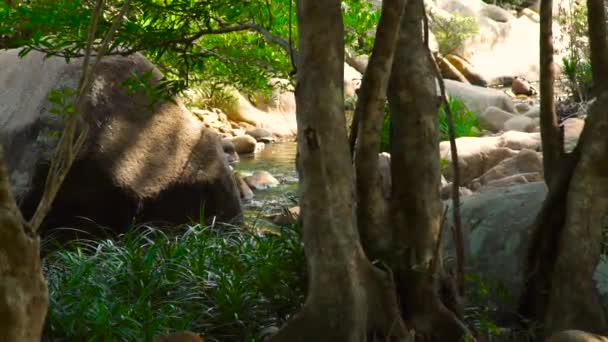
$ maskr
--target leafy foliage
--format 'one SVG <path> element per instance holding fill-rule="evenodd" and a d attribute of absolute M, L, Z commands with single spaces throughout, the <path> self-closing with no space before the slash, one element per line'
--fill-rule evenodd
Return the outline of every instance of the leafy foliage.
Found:
<path fill-rule="evenodd" d="M 260 235 L 229 227 L 210 228 L 196 225 L 187 227 L 187 231 L 181 236 L 169 236 L 156 229 L 143 227 L 130 232 L 119 241 L 86 242 L 72 250 L 58 251 L 44 258 L 43 267 L 48 278 L 50 297 L 50 305 L 44 339 L 55 341 L 151 341 L 154 335 L 187 329 L 203 333 L 208 341 L 246 341 L 259 340 L 260 331 L 269 326 L 279 326 L 303 303 L 305 262 L 297 231 L 292 228 L 283 227 L 278 235 Z"/>
<path fill-rule="evenodd" d="M 592 80 L 591 66 L 588 61 L 578 60 L 571 56 L 562 58 L 562 63 L 563 71 L 568 81 L 567 85 L 573 97 L 583 100 L 587 98 L 590 92 L 593 83 Z"/>
<path fill-rule="evenodd" d="M 567 7 L 560 7 L 557 16 L 557 20 L 565 32 L 564 36 L 558 38 L 568 41 L 566 57 L 562 59 L 563 70 L 568 80 L 567 84 L 573 97 L 582 100 L 587 99 L 592 85 L 590 59 L 590 49 L 587 34 L 587 8 L 585 3 L 575 3 Z"/>
<path fill-rule="evenodd" d="M 222 0 L 204 1 L 178 0 L 133 0 L 126 19 L 117 31 L 109 54 L 128 54 L 140 51 L 162 69 L 171 85 L 165 84 L 165 89 L 174 92 L 182 91 L 192 82 L 208 82 L 230 84 L 240 90 L 258 90 L 272 87 L 267 80 L 272 77 L 289 78 L 292 71 L 290 37 L 292 42 L 297 42 L 297 24 L 293 0 L 268 1 L 264 0 Z M 91 20 L 91 11 L 94 1 L 68 0 L 35 0 L 31 1 L 17 1 L 12 5 L 0 5 L 0 47 L 24 47 L 23 55 L 32 50 L 43 51 L 51 55 L 63 56 L 67 59 L 80 56 L 86 43 L 87 28 Z M 354 46 L 361 40 L 366 42 L 364 52 L 371 49 L 373 39 L 370 33 L 377 22 L 379 13 L 371 8 L 370 2 L 359 0 L 344 0 L 343 4 L 347 43 Z M 101 38 L 110 28 L 112 15 L 122 6 L 123 0 L 109 0 L 99 24 L 96 35 Z"/>
<path fill-rule="evenodd" d="M 188 92 L 190 93 L 185 98 L 185 104 L 188 106 L 211 110 L 211 109 L 216 108 L 221 110 L 225 113 L 234 113 L 238 104 L 238 100 L 233 92 L 221 85 L 216 84 L 212 84 L 208 82 L 204 82 L 199 85 L 190 88 Z"/>
<path fill-rule="evenodd" d="M 456 12 L 449 16 L 442 16 L 429 12 L 429 28 L 434 34 L 437 40 L 439 51 L 442 55 L 445 55 L 456 52 L 462 48 L 465 41 L 478 33 L 478 29 L 475 17 L 467 16 Z"/>
<path fill-rule="evenodd" d="M 459 98 L 450 97 L 448 101 L 453 118 L 456 138 L 460 137 L 475 136 L 479 136 L 481 133 L 481 129 L 475 116 Z M 439 117 L 440 139 L 443 141 L 449 140 L 447 115 L 442 105 L 439 110 Z"/>

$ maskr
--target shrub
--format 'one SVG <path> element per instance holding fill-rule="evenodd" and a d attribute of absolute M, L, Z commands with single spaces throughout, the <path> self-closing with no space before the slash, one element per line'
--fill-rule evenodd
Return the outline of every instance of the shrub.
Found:
<path fill-rule="evenodd" d="M 153 228 L 134 229 L 119 241 L 83 242 L 71 250 L 57 251 L 43 259 L 43 267 L 49 281 L 50 305 L 44 336 L 47 341 L 151 341 L 154 335 L 188 329 L 203 333 L 208 341 L 251 341 L 260 339 L 260 331 L 269 326 L 279 326 L 303 303 L 305 262 L 298 231 L 283 227 L 278 235 L 261 235 L 230 227 L 212 228 L 193 225 L 183 235 L 171 236 Z"/>
<path fill-rule="evenodd" d="M 475 136 L 479 136 L 481 132 L 481 129 L 475 116 L 460 99 L 451 97 L 448 102 L 453 117 L 455 133 L 456 138 L 460 137 Z M 447 115 L 443 106 L 439 110 L 439 119 L 440 137 L 441 141 L 449 140 L 448 124 L 447 119 Z"/>
<path fill-rule="evenodd" d="M 563 36 L 557 38 L 563 41 L 566 40 L 568 43 L 566 48 L 567 54 L 562 60 L 563 71 L 568 81 L 567 85 L 573 97 L 582 101 L 586 100 L 592 85 L 590 65 L 590 54 L 587 30 L 587 9 L 585 3 L 571 3 L 565 8 L 561 6 L 558 10 L 557 21 L 563 29 Z"/>
<path fill-rule="evenodd" d="M 232 113 L 236 112 L 238 104 L 238 100 L 234 93 L 222 85 L 207 83 L 201 83 L 201 84 L 190 89 L 190 95 L 184 97 L 184 101 L 187 106 L 211 110 L 211 109 L 215 108 L 219 109 L 225 113 Z"/>
<path fill-rule="evenodd" d="M 429 19 L 429 28 L 436 37 L 440 54 L 445 55 L 455 52 L 463 48 L 465 41 L 478 33 L 478 29 L 475 17 L 466 16 L 457 12 L 448 17 L 437 15 L 430 12 Z"/>

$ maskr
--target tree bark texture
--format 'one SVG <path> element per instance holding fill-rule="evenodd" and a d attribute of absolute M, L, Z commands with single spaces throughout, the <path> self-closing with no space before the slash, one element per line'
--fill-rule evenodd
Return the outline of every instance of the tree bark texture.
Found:
<path fill-rule="evenodd" d="M 564 329 L 579 329 L 599 333 L 606 324 L 606 318 L 600 304 L 593 276 L 599 260 L 602 232 L 608 225 L 608 141 L 602 135 L 608 128 L 608 96 L 606 83 L 596 83 L 603 93 L 592 106 L 579 141 L 573 152 L 562 157 L 549 183 L 549 192 L 535 223 L 524 272 L 525 285 L 520 300 L 520 311 L 522 315 L 540 324 L 539 335 L 545 337 Z M 606 43 L 603 2 L 593 3 L 589 1 L 589 30 L 592 55 L 593 80 L 604 79 L 606 64 L 602 62 L 608 60 Z"/>
<path fill-rule="evenodd" d="M 553 54 L 554 54 L 552 25 L 553 25 L 552 9 L 553 5 L 553 0 L 541 0 L 540 9 L 540 91 L 541 129 L 543 158 L 544 176 L 547 184 L 550 185 L 555 173 L 558 172 L 559 161 L 563 156 L 563 137 L 561 133 L 555 108 L 554 92 L 555 70 Z"/>
<path fill-rule="evenodd" d="M 599 260 L 602 231 L 608 224 L 608 142 L 601 135 L 608 126 L 608 116 L 605 109 L 608 105 L 608 97 L 605 93 L 593 106 L 576 149 L 564 158 L 559 172 L 554 180 L 535 224 L 524 275 L 526 281 L 520 303 L 520 312 L 525 316 L 541 324 L 540 335 L 545 337 L 564 329 L 577 329 L 599 333 L 606 323 L 593 278 L 594 272 Z"/>
<path fill-rule="evenodd" d="M 340 0 L 301 0 L 296 3 L 299 27 L 299 69 L 296 90 L 296 97 L 298 132 L 298 154 L 300 177 L 299 192 L 304 246 L 308 264 L 309 277 L 308 294 L 304 307 L 273 337 L 271 341 L 365 341 L 370 332 L 376 332 L 382 336 L 403 340 L 406 335 L 406 330 L 400 317 L 393 282 L 388 274 L 372 266 L 363 252 L 355 222 L 353 171 L 347 138 L 343 105 L 343 77 L 344 47 Z"/>
<path fill-rule="evenodd" d="M 41 338 L 48 305 L 48 292 L 46 282 L 41 271 L 39 248 L 40 244 L 39 237 L 28 228 L 11 194 L 7 174 L 2 156 L 2 150 L 0 146 L 0 342 L 12 342 L 16 341 L 25 342 L 38 342 Z"/>
<path fill-rule="evenodd" d="M 380 134 L 383 124 L 386 95 L 401 18 L 406 0 L 385 0 L 382 4 L 382 13 L 376 33 L 376 38 L 371 57 L 365 72 L 359 92 L 355 115 L 359 120 L 355 157 L 356 183 L 358 225 L 362 243 L 367 254 L 370 259 L 385 259 L 389 252 L 391 243 L 391 230 L 387 220 L 387 203 L 382 193 L 382 186 L 378 168 L 378 154 L 380 150 Z"/>
<path fill-rule="evenodd" d="M 392 179 L 391 212 L 393 231 L 393 256 L 392 265 L 404 318 L 420 333 L 436 341 L 457 341 L 466 333 L 466 329 L 453 313 L 447 309 L 439 299 L 437 278 L 429 269 L 433 259 L 441 222 L 442 210 L 439 192 L 440 182 L 440 171 L 438 113 L 439 103 L 433 66 L 423 41 L 423 0 L 408 0 L 403 17 L 388 90 L 388 96 L 392 123 L 391 169 Z"/>
<path fill-rule="evenodd" d="M 605 135 L 608 128 L 608 94 L 604 93 L 599 101 L 594 104 L 587 118 L 585 127 L 580 140 L 580 158 L 574 170 L 567 193 L 566 208 L 567 213 L 563 230 L 559 237 L 556 258 L 551 280 L 551 285 L 544 324 L 546 335 L 567 329 L 577 329 L 594 332 L 606 326 L 606 319 L 598 295 L 593 276 L 600 257 L 602 237 L 602 231 L 608 228 L 608 140 Z"/>

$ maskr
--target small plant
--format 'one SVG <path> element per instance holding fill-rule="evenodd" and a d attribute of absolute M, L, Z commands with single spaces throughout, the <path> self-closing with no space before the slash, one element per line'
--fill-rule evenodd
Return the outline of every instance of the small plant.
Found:
<path fill-rule="evenodd" d="M 196 225 L 186 227 L 186 232 L 181 235 L 173 236 L 154 228 L 144 227 L 132 230 L 119 241 L 82 242 L 73 249 L 54 252 L 43 260 L 43 268 L 48 280 L 50 304 L 43 340 L 54 341 L 151 341 L 155 335 L 184 330 L 190 330 L 203 333 L 207 341 L 252 341 L 260 339 L 260 332 L 270 326 L 279 326 L 300 307 L 304 299 L 305 275 L 305 261 L 298 231 L 290 227 L 281 228 L 279 234 L 265 235 L 245 231 L 237 227 L 205 227 Z"/>
<path fill-rule="evenodd" d="M 210 110 L 214 108 L 219 109 L 225 113 L 233 113 L 237 111 L 238 105 L 238 100 L 235 94 L 221 84 L 202 83 L 196 87 L 190 89 L 190 95 L 185 97 L 185 105 L 192 107 L 196 107 Z"/>
<path fill-rule="evenodd" d="M 592 87 L 592 81 L 591 66 L 589 62 L 585 61 L 578 61 L 571 57 L 564 57 L 562 60 L 563 71 L 568 81 L 568 87 L 573 97 L 581 101 L 585 101 L 589 96 L 590 91 Z"/>
<path fill-rule="evenodd" d="M 470 273 L 465 275 L 465 281 L 469 284 L 466 296 L 470 301 L 471 305 L 465 308 L 465 321 L 478 333 L 489 337 L 499 335 L 499 325 L 493 320 L 493 315 L 496 311 L 496 303 L 492 303 L 490 296 L 493 292 L 501 302 L 506 303 L 510 300 L 508 292 L 502 283 L 498 281 L 491 284 L 487 279 L 483 279 L 479 274 Z"/>
<path fill-rule="evenodd" d="M 587 29 L 587 8 L 585 3 L 571 3 L 564 7 L 560 7 L 558 10 L 557 20 L 565 32 L 559 39 L 567 42 L 566 50 L 567 54 L 562 60 L 563 71 L 568 81 L 567 85 L 573 97 L 580 101 L 584 101 L 588 98 L 592 85 L 590 62 L 590 53 Z"/>
<path fill-rule="evenodd" d="M 466 106 L 461 100 L 453 97 L 450 97 L 448 103 L 453 117 L 455 133 L 456 138 L 460 137 L 475 136 L 479 136 L 481 133 L 481 129 L 475 116 Z M 439 119 L 440 137 L 441 141 L 449 140 L 447 115 L 442 105 L 439 110 Z"/>
<path fill-rule="evenodd" d="M 445 55 L 456 52 L 462 49 L 465 41 L 478 33 L 478 28 L 475 17 L 470 16 L 466 16 L 457 12 L 454 13 L 450 16 L 446 17 L 429 12 L 429 28 L 436 37 L 440 54 Z"/>

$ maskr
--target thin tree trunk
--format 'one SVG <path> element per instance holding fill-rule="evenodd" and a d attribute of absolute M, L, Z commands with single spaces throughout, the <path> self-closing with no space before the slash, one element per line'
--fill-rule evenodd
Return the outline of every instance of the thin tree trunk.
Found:
<path fill-rule="evenodd" d="M 558 124 L 558 120 L 555 109 L 554 92 L 554 86 L 555 70 L 553 54 L 554 52 L 552 27 L 553 23 L 552 16 L 552 12 L 553 0 L 541 0 L 540 9 L 540 93 L 541 127 L 543 158 L 544 175 L 547 185 L 550 185 L 555 173 L 558 172 L 558 168 L 559 162 L 563 155 L 563 138 Z"/>
<path fill-rule="evenodd" d="M 439 192 L 440 174 L 438 114 L 439 102 L 433 69 L 423 42 L 423 0 L 409 0 L 403 18 L 389 86 L 388 95 L 392 124 L 391 168 L 392 178 L 391 215 L 394 232 L 393 259 L 392 263 L 404 317 L 420 333 L 436 341 L 457 341 L 468 332 L 453 313 L 447 309 L 439 299 L 437 278 L 429 269 L 433 259 L 441 222 L 442 208 Z"/>
<path fill-rule="evenodd" d="M 365 341 L 369 332 L 377 332 L 382 336 L 405 339 L 406 331 L 399 314 L 393 282 L 389 275 L 372 266 L 367 259 L 359 241 L 359 235 L 355 225 L 353 173 L 347 138 L 343 108 L 343 69 L 344 53 L 343 30 L 339 0 L 302 0 L 297 3 L 299 30 L 299 68 L 296 92 L 300 181 L 299 187 L 304 247 L 307 258 L 309 274 L 308 297 L 300 313 L 296 315 L 273 337 L 271 341 Z"/>
<path fill-rule="evenodd" d="M 38 342 L 41 338 L 48 305 L 48 292 L 46 282 L 41 271 L 39 248 L 40 244 L 39 237 L 28 228 L 11 194 L 9 182 L 2 155 L 2 149 L 0 145 L 0 341 L 7 342 L 15 341 L 32 342 Z"/>
<path fill-rule="evenodd" d="M 382 13 L 377 30 L 375 43 L 369 63 L 364 75 L 360 89 L 355 113 L 355 117 L 361 118 L 355 152 L 355 160 L 358 225 L 362 243 L 368 256 L 372 259 L 380 258 L 385 260 L 392 241 L 390 227 L 387 223 L 387 203 L 382 193 L 382 186 L 378 168 L 378 154 L 380 150 L 380 132 L 383 124 L 386 95 L 401 18 L 406 0 L 385 0 L 382 4 Z"/>

